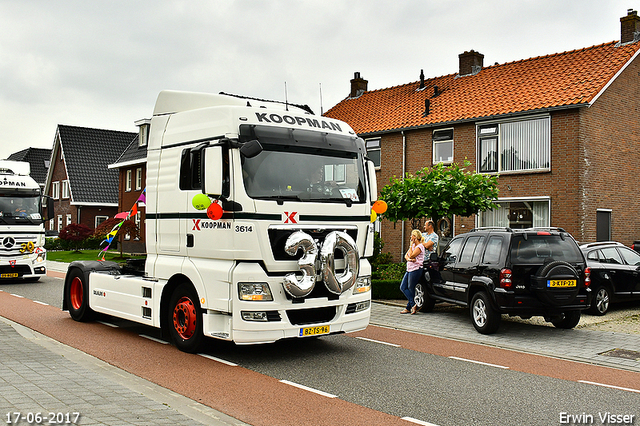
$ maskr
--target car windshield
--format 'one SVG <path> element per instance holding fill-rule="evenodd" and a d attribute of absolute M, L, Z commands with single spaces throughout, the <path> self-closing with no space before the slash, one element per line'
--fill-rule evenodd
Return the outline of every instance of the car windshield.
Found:
<path fill-rule="evenodd" d="M 301 201 L 338 202 L 349 204 L 366 202 L 364 169 L 361 163 L 365 144 L 358 138 L 296 130 L 280 129 L 272 129 L 256 126 L 242 139 L 259 141 L 262 149 L 256 156 L 242 158 L 242 166 L 244 186 L 247 193 L 250 197 L 258 199 L 283 199 Z"/>
<path fill-rule="evenodd" d="M 560 235 L 532 235 L 528 234 L 526 240 L 523 235 L 516 235 L 512 238 L 511 247 L 511 259 L 512 263 L 536 264 L 543 263 L 548 259 L 565 261 L 573 264 L 578 263 L 583 261 L 583 257 L 576 243 L 569 237 L 562 238 Z"/>
<path fill-rule="evenodd" d="M 5 223 L 10 222 L 14 223 L 22 221 L 28 221 L 41 220 L 40 205 L 40 196 L 31 194 L 0 194 L 0 219 L 1 217 L 0 223 L 5 222 Z"/>

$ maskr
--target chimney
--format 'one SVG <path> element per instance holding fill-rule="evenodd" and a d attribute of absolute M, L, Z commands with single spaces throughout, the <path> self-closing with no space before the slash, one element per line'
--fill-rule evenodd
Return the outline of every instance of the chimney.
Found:
<path fill-rule="evenodd" d="M 354 72 L 354 78 L 350 80 L 351 86 L 350 98 L 356 98 L 360 96 L 366 92 L 368 85 L 368 81 L 361 78 L 359 72 Z"/>
<path fill-rule="evenodd" d="M 640 18 L 635 10 L 627 9 L 628 15 L 620 18 L 621 26 L 621 36 L 620 43 L 622 44 L 636 41 L 640 40 Z"/>
<path fill-rule="evenodd" d="M 425 85 L 425 78 L 423 70 L 421 68 L 420 77 L 420 82 L 419 89 L 424 89 Z"/>
<path fill-rule="evenodd" d="M 483 65 L 483 60 L 484 56 L 478 52 L 473 50 L 466 52 L 459 55 L 459 76 L 474 75 L 478 73 L 482 69 Z"/>

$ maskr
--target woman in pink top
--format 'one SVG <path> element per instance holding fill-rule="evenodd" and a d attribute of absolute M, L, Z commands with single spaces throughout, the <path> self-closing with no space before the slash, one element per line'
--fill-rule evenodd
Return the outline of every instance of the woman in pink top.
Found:
<path fill-rule="evenodd" d="M 405 259 L 407 262 L 407 271 L 403 278 L 399 289 L 404 293 L 408 300 L 406 308 L 399 313 L 403 314 L 409 313 L 414 314 L 418 311 L 414 301 L 415 293 L 415 287 L 420 279 L 422 272 L 425 247 L 424 249 L 422 233 L 416 229 L 411 232 L 410 242 L 411 240 L 411 244 L 405 255 Z"/>

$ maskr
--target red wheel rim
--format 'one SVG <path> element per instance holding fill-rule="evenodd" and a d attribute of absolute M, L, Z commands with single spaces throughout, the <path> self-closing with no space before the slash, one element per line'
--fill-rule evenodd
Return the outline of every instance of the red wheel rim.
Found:
<path fill-rule="evenodd" d="M 79 277 L 75 277 L 72 281 L 70 287 L 70 294 L 69 292 L 71 306 L 72 306 L 74 310 L 78 310 L 81 308 L 83 301 L 83 285 L 82 281 Z"/>
<path fill-rule="evenodd" d="M 191 299 L 185 296 L 180 298 L 175 307 L 173 313 L 173 320 L 174 328 L 178 334 L 182 339 L 187 340 L 192 337 L 196 329 L 197 319 L 195 306 Z"/>

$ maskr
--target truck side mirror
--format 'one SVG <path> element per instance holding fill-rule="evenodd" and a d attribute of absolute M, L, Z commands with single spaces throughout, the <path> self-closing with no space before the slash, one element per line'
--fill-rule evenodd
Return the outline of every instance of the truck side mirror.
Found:
<path fill-rule="evenodd" d="M 46 218 L 44 214 L 43 216 L 45 221 L 55 217 L 54 208 L 54 202 L 53 198 L 49 196 L 45 196 L 46 202 Z"/>
<path fill-rule="evenodd" d="M 375 165 L 372 160 L 367 160 L 366 165 L 369 183 L 370 201 L 373 202 L 377 200 L 377 183 L 375 169 Z"/>
<path fill-rule="evenodd" d="M 222 146 L 216 145 L 204 149 L 204 155 L 202 155 L 202 163 L 201 167 L 202 179 L 202 192 L 209 195 L 218 196 L 222 196 L 223 190 L 223 155 Z"/>

